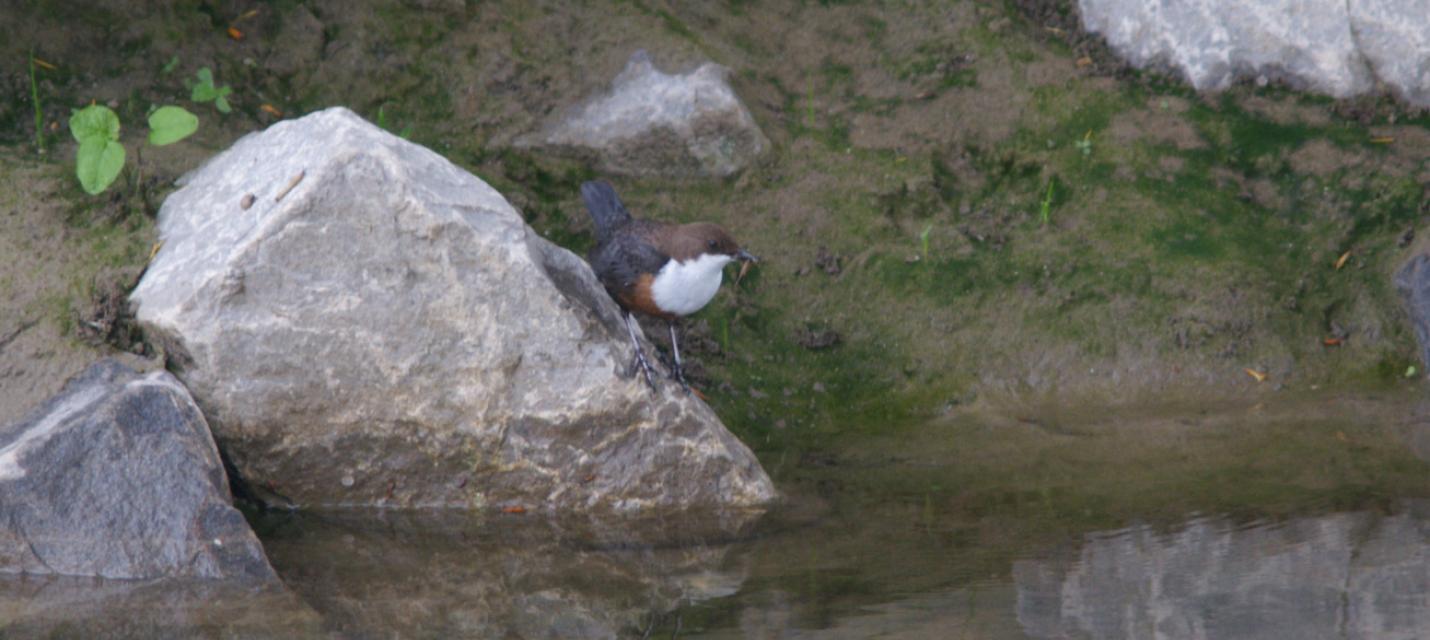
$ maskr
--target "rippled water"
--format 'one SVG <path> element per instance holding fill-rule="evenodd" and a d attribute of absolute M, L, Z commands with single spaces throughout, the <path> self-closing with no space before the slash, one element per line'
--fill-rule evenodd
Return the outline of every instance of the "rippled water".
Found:
<path fill-rule="evenodd" d="M 882 443 L 865 437 L 851 450 L 774 463 L 789 500 L 767 513 L 690 514 L 658 520 L 550 520 L 533 515 L 368 512 L 258 513 L 253 522 L 287 588 L 259 589 L 196 583 L 132 583 L 77 579 L 0 578 L 0 637 L 311 637 L 640 638 L 1430 638 L 1430 465 L 1408 452 L 1405 429 L 1361 426 L 1354 407 L 1339 417 L 1224 421 L 1178 416 L 1105 431 L 1030 415 L 999 424 L 973 423 L 908 431 Z M 1281 462 L 1265 448 L 1265 436 L 1293 453 Z"/>

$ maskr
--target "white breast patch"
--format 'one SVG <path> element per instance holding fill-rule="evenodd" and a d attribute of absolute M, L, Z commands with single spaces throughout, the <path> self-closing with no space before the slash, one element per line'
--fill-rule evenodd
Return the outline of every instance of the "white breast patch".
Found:
<path fill-rule="evenodd" d="M 663 266 L 652 282 L 652 298 L 656 305 L 666 312 L 684 316 L 695 312 L 702 308 L 715 296 L 722 281 L 723 267 L 732 261 L 732 257 L 721 254 L 703 254 L 693 260 L 682 262 L 672 259 Z"/>

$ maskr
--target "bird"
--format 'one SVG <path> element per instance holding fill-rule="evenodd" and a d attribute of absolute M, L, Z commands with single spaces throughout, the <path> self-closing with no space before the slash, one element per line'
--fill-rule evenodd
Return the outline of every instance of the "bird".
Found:
<path fill-rule="evenodd" d="M 706 306 L 717 292 L 722 282 L 724 267 L 735 260 L 753 264 L 759 259 L 744 249 L 720 226 L 706 222 L 678 224 L 633 217 L 610 184 L 602 179 L 582 183 L 580 190 L 583 201 L 594 223 L 596 240 L 587 258 L 598 279 L 621 309 L 624 323 L 636 353 L 631 369 L 638 365 L 652 391 L 656 390 L 651 367 L 636 336 L 632 318 L 632 312 L 666 320 L 669 328 L 673 361 L 672 376 L 688 394 L 690 387 L 684 375 L 676 333 L 676 322 Z"/>

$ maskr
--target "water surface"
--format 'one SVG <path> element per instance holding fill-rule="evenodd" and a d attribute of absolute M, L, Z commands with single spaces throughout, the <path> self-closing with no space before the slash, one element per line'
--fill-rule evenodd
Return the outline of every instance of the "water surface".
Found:
<path fill-rule="evenodd" d="M 788 498 L 767 512 L 690 513 L 643 519 L 547 518 L 537 514 L 358 511 L 252 513 L 251 517 L 285 588 L 27 578 L 0 578 L 0 636 L 119 637 L 847 638 L 1430 638 L 1430 466 L 1417 454 L 1426 434 L 1420 404 L 1342 398 L 1322 403 L 1244 407 L 1214 412 L 1181 408 L 1111 414 L 1024 408 L 891 430 L 890 435 L 831 436 L 825 448 L 765 456 Z"/>

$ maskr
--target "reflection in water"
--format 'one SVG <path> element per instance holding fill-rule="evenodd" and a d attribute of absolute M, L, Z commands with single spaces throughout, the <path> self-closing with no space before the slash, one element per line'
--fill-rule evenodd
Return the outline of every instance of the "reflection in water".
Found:
<path fill-rule="evenodd" d="M 112 580 L 58 576 L 0 576 L 0 638 L 125 638 L 310 637 L 321 633 L 321 617 L 282 587 L 199 580 L 160 581 Z"/>
<path fill-rule="evenodd" d="M 747 536 L 759 513 L 747 512 L 685 516 L 675 521 L 557 521 L 521 516 L 487 519 L 454 512 L 396 513 L 368 510 L 345 512 L 263 514 L 254 523 L 286 587 L 257 587 L 210 581 L 116 581 L 81 578 L 0 576 L 0 637 L 193 638 L 197 637 L 326 638 L 412 637 L 614 638 L 632 636 L 672 619 L 668 614 L 682 605 L 739 592 L 745 576 L 739 562 L 726 557 L 732 541 Z"/>
<path fill-rule="evenodd" d="M 1143 527 L 1083 535 L 1076 547 L 1049 553 L 1043 544 L 1007 547 L 992 538 L 923 527 L 894 510 L 838 509 L 810 518 L 768 517 L 756 527 L 757 513 L 659 522 L 551 521 L 531 516 L 479 517 L 447 513 L 408 514 L 370 511 L 262 515 L 254 522 L 287 589 L 253 589 L 202 583 L 138 583 L 66 578 L 0 578 L 0 637 L 302 637 L 603 638 L 625 637 L 740 638 L 1304 638 L 1430 638 L 1430 503 L 1421 501 L 1394 515 L 1358 511 L 1247 525 L 1220 518 L 1196 519 L 1167 531 Z"/>
<path fill-rule="evenodd" d="M 739 590 L 745 577 L 738 563 L 726 562 L 729 541 L 748 532 L 758 513 L 727 513 L 711 518 L 684 517 L 677 522 L 556 522 L 534 517 L 504 517 L 486 523 L 461 514 L 362 512 L 295 514 L 260 524 L 268 555 L 286 584 L 323 615 L 327 630 L 340 636 L 578 638 L 613 638 L 638 633 L 681 605 L 729 595 Z"/>
<path fill-rule="evenodd" d="M 1416 503 L 1404 514 L 1389 516 L 1367 513 L 1347 513 L 1243 527 L 1223 519 L 1197 519 L 1168 534 L 1141 527 L 1087 536 L 1081 550 L 1062 559 L 1016 561 L 1013 574 L 1018 589 L 1017 616 L 1027 633 L 1038 638 L 1092 637 L 1101 638 L 1430 638 L 1430 504 Z"/>

